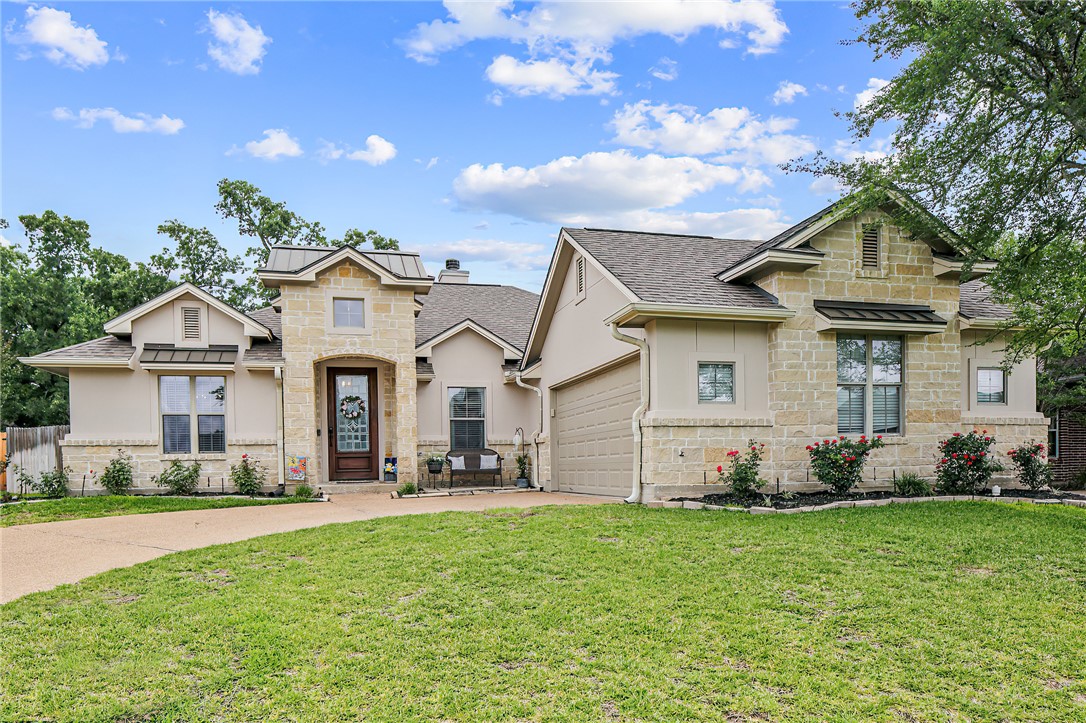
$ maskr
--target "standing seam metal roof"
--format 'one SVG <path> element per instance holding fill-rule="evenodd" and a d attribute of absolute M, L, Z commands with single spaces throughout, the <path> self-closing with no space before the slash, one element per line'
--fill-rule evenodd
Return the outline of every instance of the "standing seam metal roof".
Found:
<path fill-rule="evenodd" d="M 295 273 L 319 261 L 329 255 L 349 246 L 331 247 L 313 246 L 275 245 L 270 250 L 268 260 L 262 271 L 285 273 Z M 418 253 L 410 252 L 353 249 L 398 277 L 414 279 L 429 279 Z"/>

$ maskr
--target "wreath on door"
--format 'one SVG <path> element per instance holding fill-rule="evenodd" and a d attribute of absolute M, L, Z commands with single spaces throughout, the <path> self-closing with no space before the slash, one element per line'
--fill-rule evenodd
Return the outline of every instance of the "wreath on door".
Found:
<path fill-rule="evenodd" d="M 349 395 L 342 398 L 339 407 L 340 413 L 345 419 L 352 420 L 360 418 L 366 412 L 365 403 L 359 396 L 353 395 Z"/>

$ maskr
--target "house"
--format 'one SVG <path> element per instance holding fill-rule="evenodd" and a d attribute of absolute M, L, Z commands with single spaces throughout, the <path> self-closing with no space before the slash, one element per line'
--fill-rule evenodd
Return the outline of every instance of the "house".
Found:
<path fill-rule="evenodd" d="M 200 461 L 204 477 L 221 478 L 244 452 L 272 469 L 271 483 L 284 479 L 283 455 L 306 456 L 309 484 L 378 479 L 385 458 L 398 458 L 400 482 L 419 480 L 423 453 L 484 444 L 507 456 L 519 436 L 533 453 L 536 478 L 544 488 L 648 500 L 706 490 L 729 451 L 753 440 L 767 444 L 762 476 L 785 489 L 810 486 L 805 445 L 840 434 L 882 434 L 888 446 L 874 455 L 866 483 L 887 486 L 895 472 L 932 473 L 938 441 L 957 431 L 983 427 L 996 435 L 1002 448 L 1047 435 L 1047 420 L 1036 411 L 1035 366 L 1031 359 L 1003 374 L 1000 341 L 988 339 L 1008 311 L 991 302 L 979 277 L 963 281 L 963 263 L 946 237 L 914 238 L 894 227 L 884 212 L 853 213 L 835 204 L 766 241 L 595 229 L 562 228 L 540 297 L 514 287 L 473 284 L 454 260 L 433 280 L 414 253 L 276 245 L 258 277 L 280 294 L 268 308 L 245 314 L 187 284 L 109 321 L 104 338 L 22 360 L 71 377 L 72 431 L 64 445 L 65 460 L 77 476 L 103 466 L 119 446 L 132 452 L 142 488 L 172 459 Z M 968 275 L 981 277 L 991 266 L 977 263 Z"/>
<path fill-rule="evenodd" d="M 1052 463 L 1056 486 L 1081 489 L 1086 480 L 1086 409 L 1071 405 L 1050 411 L 1048 442 L 1048 450 Z M 1060 386 L 1071 388 L 1083 384 L 1084 375 L 1080 372 L 1086 365 L 1086 356 L 1080 356 L 1072 359 L 1060 373 L 1047 372 L 1056 376 Z"/>

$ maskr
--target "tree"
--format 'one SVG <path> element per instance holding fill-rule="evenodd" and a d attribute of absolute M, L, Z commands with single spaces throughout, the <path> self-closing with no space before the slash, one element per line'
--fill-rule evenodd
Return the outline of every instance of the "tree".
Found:
<path fill-rule="evenodd" d="M 350 245 L 356 247 L 370 243 L 375 250 L 399 250 L 399 242 L 394 238 L 386 237 L 371 229 L 363 233 L 357 229 L 351 228 L 345 232 L 342 244 Z"/>
<path fill-rule="evenodd" d="M 247 181 L 223 179 L 218 182 L 219 201 L 214 207 L 223 219 L 233 219 L 237 221 L 241 235 L 258 238 L 265 252 L 263 260 L 266 260 L 266 253 L 273 244 L 291 244 L 330 245 L 326 236 L 324 227 L 318 222 L 309 222 L 287 209 L 285 203 L 273 201 L 262 193 L 260 189 Z"/>
<path fill-rule="evenodd" d="M 235 276 L 245 272 L 245 263 L 241 257 L 231 255 L 208 229 L 190 227 L 177 220 L 171 220 L 159 225 L 157 231 L 175 241 L 175 250 L 163 249 L 163 253 L 152 256 L 152 263 L 167 276 L 179 272 L 180 280 L 191 283 L 234 306 L 244 309 L 249 307 L 253 300 L 247 286 L 238 282 Z"/>
<path fill-rule="evenodd" d="M 895 210 L 895 221 L 918 234 L 931 233 L 937 225 L 955 229 L 959 251 L 972 263 L 988 257 L 998 260 L 997 271 L 987 278 L 997 300 L 1009 304 L 1015 312 L 1002 331 L 1011 332 L 1006 364 L 1034 355 L 1069 360 L 1086 350 L 1086 135 L 1086 7 L 1083 3 L 987 2 L 979 0 L 859 0 L 854 9 L 864 25 L 856 41 L 870 46 L 876 58 L 908 59 L 905 66 L 873 99 L 847 114 L 857 144 L 888 132 L 892 153 L 869 153 L 851 161 L 836 161 L 822 155 L 789 167 L 829 175 L 858 191 L 848 200 L 859 209 L 881 205 L 889 188 L 904 191 L 939 220 L 908 207 Z"/>

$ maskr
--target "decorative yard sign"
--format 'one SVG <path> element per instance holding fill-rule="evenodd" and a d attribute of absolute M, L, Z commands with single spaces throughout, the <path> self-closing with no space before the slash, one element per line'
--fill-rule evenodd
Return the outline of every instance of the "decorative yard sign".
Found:
<path fill-rule="evenodd" d="M 290 481 L 304 481 L 306 477 L 307 456 L 292 455 L 288 454 L 286 457 L 287 479 Z"/>

